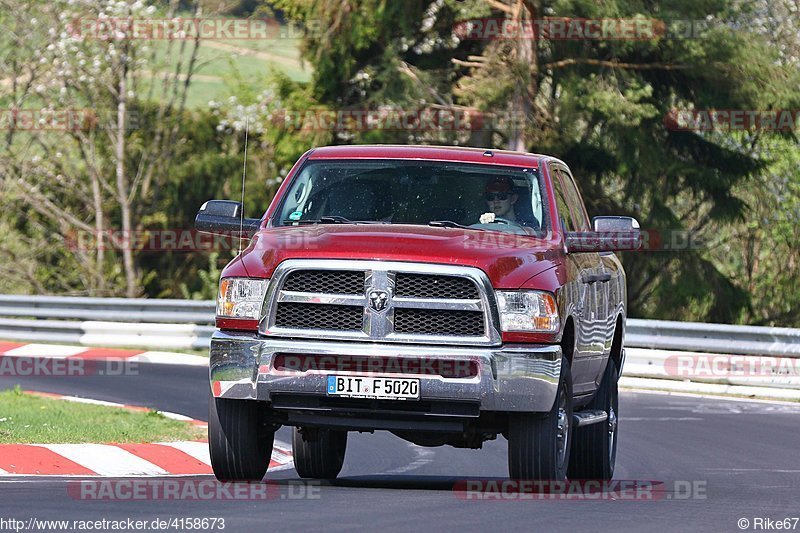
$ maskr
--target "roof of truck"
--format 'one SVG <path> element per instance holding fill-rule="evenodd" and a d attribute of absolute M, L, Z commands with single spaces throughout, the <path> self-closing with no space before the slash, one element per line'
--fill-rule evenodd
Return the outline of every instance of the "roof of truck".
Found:
<path fill-rule="evenodd" d="M 315 148 L 309 154 L 309 159 L 415 159 L 464 162 L 538 168 L 541 160 L 546 159 L 553 159 L 549 156 L 520 152 L 481 148 L 442 146 L 398 145 L 344 145 Z"/>

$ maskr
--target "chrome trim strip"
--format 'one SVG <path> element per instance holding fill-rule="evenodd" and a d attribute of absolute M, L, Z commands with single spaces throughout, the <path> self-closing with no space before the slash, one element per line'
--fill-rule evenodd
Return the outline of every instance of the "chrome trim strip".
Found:
<path fill-rule="evenodd" d="M 602 422 L 608 420 L 608 413 L 601 410 L 596 410 L 592 411 L 582 411 L 573 413 L 573 420 L 576 427 L 582 427 Z"/>
<path fill-rule="evenodd" d="M 357 296 L 316 293 L 305 293 L 289 291 L 279 291 L 278 302 L 283 303 L 296 303 L 334 305 L 340 305 L 365 306 L 367 302 L 365 295 Z"/>
<path fill-rule="evenodd" d="M 468 300 L 454 299 L 417 298 L 397 297 L 393 299 L 394 308 L 423 309 L 450 310 L 483 311 L 481 300 L 477 299 Z"/>

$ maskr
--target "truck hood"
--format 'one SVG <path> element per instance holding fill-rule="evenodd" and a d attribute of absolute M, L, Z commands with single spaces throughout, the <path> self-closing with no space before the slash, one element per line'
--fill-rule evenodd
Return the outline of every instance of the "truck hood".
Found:
<path fill-rule="evenodd" d="M 258 232 L 240 258 L 230 263 L 223 272 L 222 276 L 270 277 L 277 264 L 287 259 L 354 259 L 416 262 L 477 267 L 486 273 L 495 288 L 519 288 L 530 278 L 561 263 L 562 256 L 555 241 L 491 231 L 468 230 L 457 228 L 439 228 L 416 225 L 387 225 L 365 224 L 361 225 L 317 225 L 268 228 Z"/>

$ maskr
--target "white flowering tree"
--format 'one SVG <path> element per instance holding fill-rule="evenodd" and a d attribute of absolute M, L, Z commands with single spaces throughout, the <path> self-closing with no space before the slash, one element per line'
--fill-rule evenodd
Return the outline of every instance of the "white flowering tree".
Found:
<path fill-rule="evenodd" d="M 36 220 L 43 232 L 53 236 L 78 269 L 79 282 L 90 295 L 122 292 L 130 298 L 140 293 L 134 250 L 125 241 L 110 248 L 106 233 L 113 227 L 129 238 L 142 225 L 138 217 L 168 172 L 186 101 L 187 90 L 197 66 L 198 39 L 177 34 L 170 40 L 154 42 L 125 30 L 117 21 L 173 18 L 178 7 L 178 0 L 171 0 L 164 13 L 140 0 L 0 0 L 3 26 L 15 30 L 2 35 L 2 77 L 0 93 L 8 117 L 0 162 L 4 200 L 23 205 L 37 214 Z M 22 121 L 32 115 L 37 124 Z M 192 16 L 201 16 L 198 6 Z"/>

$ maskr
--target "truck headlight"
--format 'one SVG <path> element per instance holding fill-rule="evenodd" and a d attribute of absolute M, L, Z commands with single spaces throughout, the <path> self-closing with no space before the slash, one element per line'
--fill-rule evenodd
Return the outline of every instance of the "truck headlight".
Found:
<path fill-rule="evenodd" d="M 496 291 L 496 295 L 499 311 L 501 330 L 505 332 L 536 332 L 553 333 L 558 332 L 560 325 L 558 310 L 554 295 L 548 292 L 538 291 Z"/>
<path fill-rule="evenodd" d="M 223 317 L 258 320 L 269 280 L 265 279 L 233 278 L 223 278 L 220 283 L 220 288 L 217 303 L 216 316 Z"/>

